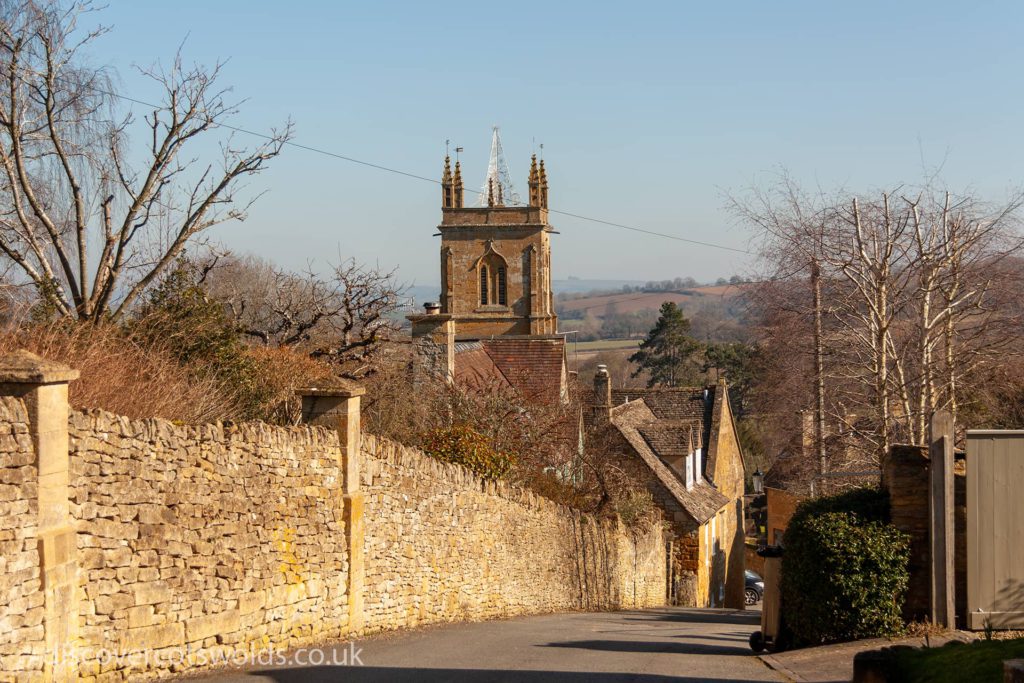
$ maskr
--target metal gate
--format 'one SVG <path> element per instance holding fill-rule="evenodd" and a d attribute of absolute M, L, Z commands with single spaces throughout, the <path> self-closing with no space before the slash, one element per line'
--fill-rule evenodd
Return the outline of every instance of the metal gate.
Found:
<path fill-rule="evenodd" d="M 968 567 L 967 624 L 969 629 L 982 629 L 987 626 L 1003 629 L 1024 629 L 1024 431 L 973 430 L 967 432 L 967 539 Z"/>

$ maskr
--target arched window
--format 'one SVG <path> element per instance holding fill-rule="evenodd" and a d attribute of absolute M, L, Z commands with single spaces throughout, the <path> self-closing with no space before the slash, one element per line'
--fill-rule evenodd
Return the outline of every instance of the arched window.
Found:
<path fill-rule="evenodd" d="M 507 293 L 506 270 L 505 266 L 503 265 L 497 268 L 496 273 L 496 279 L 497 303 L 503 306 L 507 306 Z"/>
<path fill-rule="evenodd" d="M 479 301 L 481 306 L 508 306 L 507 264 L 503 256 L 494 250 L 492 244 L 488 242 L 485 251 L 476 264 L 479 274 Z"/>

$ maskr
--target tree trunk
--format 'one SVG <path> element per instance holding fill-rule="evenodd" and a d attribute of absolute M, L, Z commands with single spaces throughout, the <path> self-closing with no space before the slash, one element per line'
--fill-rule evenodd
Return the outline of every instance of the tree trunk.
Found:
<path fill-rule="evenodd" d="M 819 474 L 824 475 L 827 471 L 827 462 L 825 446 L 825 386 L 823 368 L 822 311 L 820 269 L 818 262 L 815 258 L 811 264 L 811 276 L 813 295 L 814 319 L 814 356 L 816 396 L 815 444 L 819 462 Z"/>

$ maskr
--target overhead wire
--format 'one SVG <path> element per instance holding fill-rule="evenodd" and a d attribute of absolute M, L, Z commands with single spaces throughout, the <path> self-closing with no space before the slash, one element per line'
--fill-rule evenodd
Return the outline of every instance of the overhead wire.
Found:
<path fill-rule="evenodd" d="M 680 236 L 584 215 L 557 209 L 548 209 L 551 213 L 616 228 L 696 245 L 745 254 L 754 254 L 749 250 Z M 437 179 L 349 156 L 314 146 L 287 140 L 282 144 L 295 148 L 374 169 L 440 185 Z M 215 126 L 270 141 L 278 140 L 276 136 L 221 122 L 214 122 Z M 111 91 L 94 88 L 97 92 L 128 102 L 156 109 L 161 107 L 149 102 Z M 470 193 L 483 194 L 481 190 L 466 188 Z"/>

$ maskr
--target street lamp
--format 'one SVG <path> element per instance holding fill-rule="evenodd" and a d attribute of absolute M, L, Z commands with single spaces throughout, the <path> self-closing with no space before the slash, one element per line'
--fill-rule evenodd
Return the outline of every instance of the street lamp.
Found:
<path fill-rule="evenodd" d="M 764 492 L 764 475 L 758 466 L 752 476 L 752 481 L 754 493 L 759 495 Z"/>

